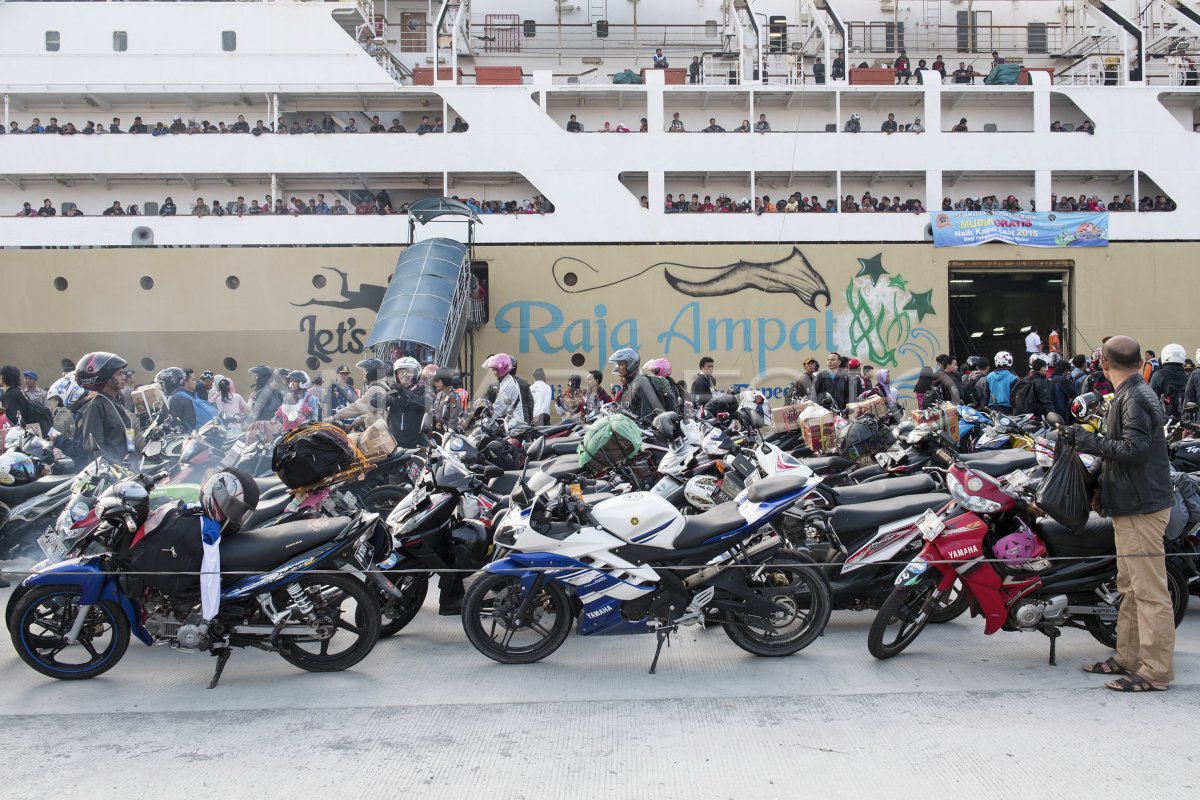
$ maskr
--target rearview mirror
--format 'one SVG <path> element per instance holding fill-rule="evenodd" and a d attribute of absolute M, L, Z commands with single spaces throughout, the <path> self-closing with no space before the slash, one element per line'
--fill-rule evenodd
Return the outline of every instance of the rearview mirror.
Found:
<path fill-rule="evenodd" d="M 484 480 L 490 480 L 502 476 L 505 471 L 497 465 L 489 464 L 484 469 L 483 474 Z"/>
<path fill-rule="evenodd" d="M 430 413 L 426 412 L 423 417 L 421 423 L 421 427 L 420 429 L 423 434 L 430 434 L 433 430 L 433 418 Z"/>
<path fill-rule="evenodd" d="M 162 453 L 162 443 L 157 439 L 146 444 L 143 450 L 143 456 L 146 458 L 158 458 Z"/>
<path fill-rule="evenodd" d="M 1045 417 L 1047 423 L 1054 426 L 1059 426 L 1064 425 L 1064 421 L 1061 416 L 1054 412 L 1049 412 Z"/>
<path fill-rule="evenodd" d="M 529 460 L 538 460 L 542 459 L 545 447 L 545 436 L 539 436 L 526 450 Z"/>
<path fill-rule="evenodd" d="M 1183 410 L 1188 412 L 1196 410 L 1198 407 L 1197 403 L 1193 402 L 1188 402 L 1183 405 Z"/>

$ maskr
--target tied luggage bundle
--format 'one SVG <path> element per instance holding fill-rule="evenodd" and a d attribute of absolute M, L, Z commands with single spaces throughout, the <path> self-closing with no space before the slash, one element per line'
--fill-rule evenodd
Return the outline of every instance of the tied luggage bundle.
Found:
<path fill-rule="evenodd" d="M 366 469 L 369 465 L 368 460 L 341 428 L 327 423 L 311 422 L 286 433 L 276 445 L 272 459 L 272 468 L 285 485 L 292 489 L 307 488 L 351 469 Z"/>
<path fill-rule="evenodd" d="M 1090 476 L 1079 458 L 1075 449 L 1063 436 L 1058 436 L 1055 448 L 1054 463 L 1038 487 L 1035 504 L 1054 520 L 1074 533 L 1088 521 L 1090 507 Z"/>
<path fill-rule="evenodd" d="M 816 404 L 812 404 L 800 414 L 801 429 L 805 445 L 815 453 L 825 452 L 833 449 L 836 444 L 836 417 L 832 411 Z"/>
<path fill-rule="evenodd" d="M 376 421 L 360 433 L 350 434 L 350 440 L 368 461 L 379 461 L 391 455 L 397 448 L 396 440 L 389 431 L 385 419 Z"/>
<path fill-rule="evenodd" d="M 931 430 L 944 432 L 954 444 L 958 444 L 960 437 L 958 407 L 949 402 L 943 402 L 940 406 L 911 411 L 910 415 L 913 422 L 918 425 L 924 424 Z"/>
<path fill-rule="evenodd" d="M 642 436 L 641 431 L 636 422 L 621 414 L 613 414 L 602 418 L 589 428 L 577 450 L 581 466 L 589 467 L 593 472 L 598 472 L 627 463 L 643 450 Z"/>
<path fill-rule="evenodd" d="M 785 433 L 798 432 L 802 427 L 802 416 L 805 410 L 817 404 L 810 402 L 800 402 L 783 406 L 772 410 L 772 424 L 775 431 Z"/>

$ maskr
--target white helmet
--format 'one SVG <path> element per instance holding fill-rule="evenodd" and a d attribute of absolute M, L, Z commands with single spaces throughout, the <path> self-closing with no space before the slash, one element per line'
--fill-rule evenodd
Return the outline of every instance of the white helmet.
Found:
<path fill-rule="evenodd" d="M 417 360 L 408 356 L 397 358 L 393 364 L 392 369 L 393 375 L 400 370 L 413 370 L 414 376 L 421 372 L 421 367 Z"/>
<path fill-rule="evenodd" d="M 994 362 L 996 367 L 1011 367 L 1013 363 L 1013 355 L 1007 351 L 1000 351 L 995 354 Z"/>
<path fill-rule="evenodd" d="M 1182 365 L 1186 358 L 1186 353 L 1184 349 L 1181 345 L 1174 343 L 1163 346 L 1161 354 L 1161 364 L 1177 364 Z"/>
<path fill-rule="evenodd" d="M 0 455 L 0 485 L 11 485 L 19 480 L 25 481 L 31 480 L 37 476 L 37 469 L 29 455 L 14 450 Z"/>
<path fill-rule="evenodd" d="M 24 433 L 24 428 L 17 426 L 7 429 L 4 438 L 4 450 L 10 450 L 20 446 Z"/>
<path fill-rule="evenodd" d="M 47 393 L 48 397 L 58 398 L 63 406 L 69 408 L 87 393 L 76 381 L 76 373 L 72 371 L 55 381 L 50 387 Z"/>
<path fill-rule="evenodd" d="M 716 478 L 710 475 L 697 475 L 688 480 L 684 488 L 684 496 L 688 503 L 699 510 L 708 510 L 715 506 L 715 497 L 719 488 Z"/>

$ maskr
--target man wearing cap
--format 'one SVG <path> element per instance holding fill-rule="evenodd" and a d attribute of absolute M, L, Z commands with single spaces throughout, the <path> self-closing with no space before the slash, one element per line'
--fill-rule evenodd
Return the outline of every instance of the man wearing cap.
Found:
<path fill-rule="evenodd" d="M 24 371 L 22 375 L 25 393 L 31 402 L 43 406 L 48 407 L 47 396 L 46 390 L 38 387 L 37 384 L 39 377 L 37 373 L 32 371 Z"/>
<path fill-rule="evenodd" d="M 211 370 L 204 370 L 199 378 L 202 385 L 202 390 L 196 392 L 197 396 L 203 399 L 207 399 L 210 395 L 212 391 L 215 377 Z"/>
<path fill-rule="evenodd" d="M 60 363 L 62 377 L 67 375 L 75 370 L 75 364 L 71 359 L 63 358 Z"/>
<path fill-rule="evenodd" d="M 331 385 L 323 401 L 329 413 L 336 413 L 356 400 L 355 394 L 347 382 L 351 374 L 349 366 L 343 365 L 338 367 L 335 380 Z"/>

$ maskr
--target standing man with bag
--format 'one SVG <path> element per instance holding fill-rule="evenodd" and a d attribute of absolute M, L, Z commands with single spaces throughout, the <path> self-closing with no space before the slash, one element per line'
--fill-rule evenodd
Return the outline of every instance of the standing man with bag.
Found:
<path fill-rule="evenodd" d="M 1099 491 L 1100 513 L 1113 518 L 1118 564 L 1117 588 L 1123 595 L 1117 623 L 1117 657 L 1083 667 L 1087 673 L 1120 676 L 1105 684 L 1109 688 L 1121 692 L 1165 691 L 1174 677 L 1173 658 L 1175 631 L 1172 603 L 1168 588 L 1163 538 L 1174 500 L 1161 403 L 1141 376 L 1140 344 L 1129 336 L 1113 336 L 1102 347 L 1100 366 L 1117 393 L 1106 416 L 1105 436 L 1100 436 L 1074 424 L 1061 433 L 1081 451 L 1103 457 Z"/>

